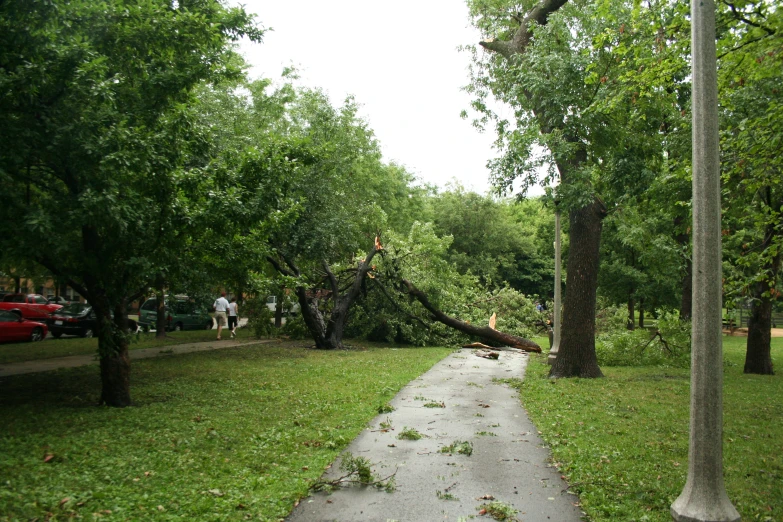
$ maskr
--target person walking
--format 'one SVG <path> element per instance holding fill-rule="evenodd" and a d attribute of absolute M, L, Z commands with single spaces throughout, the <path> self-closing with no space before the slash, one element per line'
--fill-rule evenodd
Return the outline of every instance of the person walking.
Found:
<path fill-rule="evenodd" d="M 236 297 L 232 297 L 231 301 L 228 308 L 228 330 L 229 328 L 231 339 L 236 337 L 235 331 L 238 326 L 238 306 L 236 301 Z"/>
<path fill-rule="evenodd" d="M 222 328 L 226 326 L 227 320 L 226 314 L 229 307 L 229 302 L 225 299 L 226 293 L 222 292 L 220 297 L 216 299 L 213 305 L 213 309 L 215 310 L 215 319 L 217 323 L 218 329 L 217 336 L 217 340 L 221 340 L 221 336 Z"/>

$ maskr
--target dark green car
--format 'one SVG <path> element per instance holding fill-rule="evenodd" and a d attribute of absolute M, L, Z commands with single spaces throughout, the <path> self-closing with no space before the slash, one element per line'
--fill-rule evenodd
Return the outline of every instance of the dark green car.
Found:
<path fill-rule="evenodd" d="M 188 299 L 178 297 L 170 300 L 167 296 L 164 300 L 165 305 L 166 325 L 166 331 L 174 331 L 200 329 L 213 329 L 213 320 L 204 305 L 200 306 Z M 157 316 L 157 302 L 156 298 L 150 298 L 140 306 L 138 325 L 144 332 L 156 326 Z"/>

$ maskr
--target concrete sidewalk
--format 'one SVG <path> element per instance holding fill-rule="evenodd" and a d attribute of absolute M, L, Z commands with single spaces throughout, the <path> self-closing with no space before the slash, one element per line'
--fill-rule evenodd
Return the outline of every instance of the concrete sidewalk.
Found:
<path fill-rule="evenodd" d="M 173 345 L 135 350 L 129 351 L 130 360 L 134 360 L 173 355 L 193 352 L 213 350 L 242 346 L 247 346 L 275 342 L 271 340 L 231 340 L 226 339 L 210 341 Z M 94 364 L 98 364 L 97 354 L 78 355 L 30 361 L 0 364 L 0 377 L 49 371 L 64 368 L 70 368 Z"/>
<path fill-rule="evenodd" d="M 364 457 L 373 463 L 373 472 L 379 479 L 395 474 L 396 491 L 390 493 L 371 487 L 350 485 L 331 493 L 317 493 L 301 501 L 287 520 L 291 522 L 342 521 L 404 522 L 477 520 L 493 518 L 479 516 L 482 505 L 498 502 L 517 509 L 516 519 L 528 522 L 548 521 L 573 522 L 582 520 L 577 497 L 567 492 L 567 485 L 549 462 L 549 453 L 520 403 L 516 391 L 497 380 L 523 377 L 528 355 L 518 350 L 502 350 L 498 360 L 478 357 L 474 350 L 464 349 L 448 356 L 429 371 L 406 386 L 392 401 L 393 412 L 379 415 L 345 450 L 357 457 Z M 472 454 L 442 453 L 441 449 L 458 441 L 468 441 L 472 446 Z M 401 440 L 397 438 L 405 427 L 415 429 L 424 436 L 419 440 Z M 322 478 L 330 480 L 343 476 L 337 460 Z M 382 430 L 381 422 L 391 424 L 392 430 Z M 425 407 L 426 404 L 440 404 L 446 407 Z"/>

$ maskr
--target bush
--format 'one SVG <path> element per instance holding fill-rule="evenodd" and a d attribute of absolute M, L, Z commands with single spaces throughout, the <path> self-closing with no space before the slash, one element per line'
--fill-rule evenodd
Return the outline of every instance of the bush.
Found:
<path fill-rule="evenodd" d="M 628 308 L 610 305 L 599 305 L 596 314 L 596 332 L 599 334 L 612 332 L 621 329 L 625 329 L 628 321 Z"/>
<path fill-rule="evenodd" d="M 273 323 L 274 315 L 268 308 L 264 298 L 257 296 L 246 300 L 243 304 L 242 310 L 244 314 L 248 319 L 247 327 L 252 330 L 256 337 L 267 337 L 272 334 L 274 327 Z"/>
<path fill-rule="evenodd" d="M 311 335 L 307 327 L 301 314 L 289 314 L 286 318 L 285 323 L 279 331 L 281 335 L 285 335 L 293 339 L 310 339 Z"/>
<path fill-rule="evenodd" d="M 658 310 L 658 330 L 639 329 L 631 331 L 625 329 L 624 323 L 616 321 L 613 328 L 599 334 L 596 338 L 596 349 L 599 365 L 612 366 L 665 366 L 687 368 L 690 364 L 690 323 L 679 321 L 676 312 Z"/>

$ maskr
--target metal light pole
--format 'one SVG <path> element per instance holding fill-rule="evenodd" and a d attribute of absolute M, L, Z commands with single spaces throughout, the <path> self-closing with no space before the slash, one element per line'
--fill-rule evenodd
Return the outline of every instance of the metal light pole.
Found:
<path fill-rule="evenodd" d="M 556 358 L 559 350 L 561 319 L 561 241 L 560 234 L 561 230 L 560 221 L 560 211 L 556 208 L 555 215 L 555 278 L 554 299 L 553 322 L 553 342 L 548 357 L 548 363 L 552 364 Z"/>
<path fill-rule="evenodd" d="M 723 380 L 722 347 L 720 197 L 720 171 L 719 152 L 715 15 L 715 0 L 691 0 L 692 42 L 693 196 L 693 298 L 689 460 L 687 481 L 681 494 L 670 507 L 674 521 L 701 522 L 736 522 L 741 517 L 728 498 L 723 480 L 722 457 L 722 392 Z"/>

